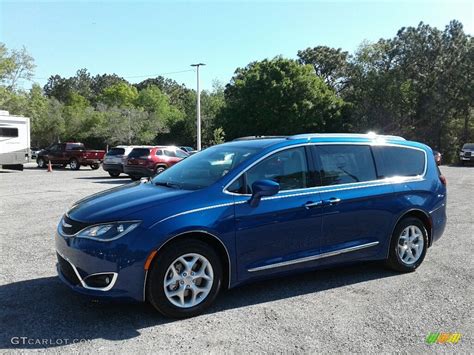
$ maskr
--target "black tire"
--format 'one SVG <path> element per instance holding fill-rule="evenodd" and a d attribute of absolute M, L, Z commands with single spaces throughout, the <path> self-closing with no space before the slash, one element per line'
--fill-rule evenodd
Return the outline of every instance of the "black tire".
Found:
<path fill-rule="evenodd" d="M 40 169 L 46 168 L 47 163 L 45 159 L 41 157 L 38 157 L 37 160 L 37 164 L 38 168 L 42 168 Z"/>
<path fill-rule="evenodd" d="M 134 175 L 130 175 L 131 180 L 136 181 L 140 180 L 141 177 L 139 176 Z"/>
<path fill-rule="evenodd" d="M 156 167 L 155 171 L 155 175 L 157 175 L 161 173 L 166 170 L 166 167 L 162 166 L 157 166 L 159 167 Z"/>
<path fill-rule="evenodd" d="M 424 259 L 427 251 L 428 243 L 428 234 L 425 226 L 422 221 L 417 218 L 413 217 L 408 217 L 402 219 L 396 226 L 391 239 L 389 254 L 388 258 L 386 261 L 386 265 L 390 268 L 396 271 L 403 272 L 413 272 L 420 266 Z M 400 256 L 398 252 L 399 243 L 400 237 L 405 228 L 410 226 L 416 226 L 421 231 L 423 240 L 423 248 L 421 253 L 417 261 L 412 264 L 408 264 L 403 261 Z"/>
<path fill-rule="evenodd" d="M 72 158 L 69 163 L 71 170 L 78 170 L 80 169 L 80 165 L 78 160 L 76 158 Z"/>
<path fill-rule="evenodd" d="M 61 167 L 66 168 L 67 167 L 67 163 L 65 163 L 61 165 L 63 166 Z"/>
<path fill-rule="evenodd" d="M 196 316 L 202 313 L 213 303 L 219 292 L 222 284 L 223 275 L 222 270 L 222 263 L 219 257 L 213 248 L 202 241 L 190 239 L 175 242 L 167 247 L 155 257 L 148 272 L 146 294 L 147 300 L 152 306 L 166 317 L 175 318 L 184 318 Z M 164 285 L 165 276 L 171 264 L 178 258 L 189 253 L 199 254 L 207 259 L 212 267 L 214 276 L 209 294 L 199 303 L 193 307 L 185 308 L 178 307 L 169 301 L 165 294 Z"/>
<path fill-rule="evenodd" d="M 100 165 L 101 164 L 92 164 L 91 167 L 92 170 L 96 170 L 99 169 Z"/>
<path fill-rule="evenodd" d="M 121 172 L 113 171 L 108 171 L 109 175 L 114 178 L 115 178 L 119 177 L 120 173 Z"/>

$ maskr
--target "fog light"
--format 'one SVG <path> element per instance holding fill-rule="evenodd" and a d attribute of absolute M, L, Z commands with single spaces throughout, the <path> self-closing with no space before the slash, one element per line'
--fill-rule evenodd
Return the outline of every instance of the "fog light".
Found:
<path fill-rule="evenodd" d="M 113 279 L 113 274 L 100 274 L 96 275 L 92 275 L 85 278 L 84 281 L 87 285 L 87 286 L 97 288 L 104 288 L 108 286 L 109 286 Z"/>

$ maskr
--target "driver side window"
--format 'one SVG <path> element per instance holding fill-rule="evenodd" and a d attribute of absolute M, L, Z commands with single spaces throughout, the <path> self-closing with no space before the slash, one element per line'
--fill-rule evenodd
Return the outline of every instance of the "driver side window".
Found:
<path fill-rule="evenodd" d="M 246 176 L 246 187 L 247 193 L 252 193 L 252 184 L 256 181 L 266 179 L 272 180 L 280 184 L 280 191 L 297 189 L 310 187 L 310 177 L 306 155 L 305 147 L 297 147 L 278 152 L 265 159 L 247 171 Z"/>
<path fill-rule="evenodd" d="M 54 152 L 59 150 L 59 145 L 57 144 L 52 145 L 49 149 L 50 151 Z"/>

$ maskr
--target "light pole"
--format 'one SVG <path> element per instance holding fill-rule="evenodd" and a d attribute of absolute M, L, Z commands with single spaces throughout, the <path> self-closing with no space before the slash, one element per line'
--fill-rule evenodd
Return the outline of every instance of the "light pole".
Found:
<path fill-rule="evenodd" d="M 206 64 L 202 63 L 199 63 L 195 64 L 191 64 L 192 67 L 196 67 L 197 71 L 197 101 L 196 105 L 197 117 L 197 150 L 200 151 L 201 149 L 201 125 L 200 104 L 200 98 L 199 77 L 199 70 L 200 66 L 204 66 Z"/>

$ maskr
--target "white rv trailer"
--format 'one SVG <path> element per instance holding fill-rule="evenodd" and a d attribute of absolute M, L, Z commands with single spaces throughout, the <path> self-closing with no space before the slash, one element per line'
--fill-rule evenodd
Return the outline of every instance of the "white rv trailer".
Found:
<path fill-rule="evenodd" d="M 30 118 L 25 117 L 10 115 L 8 111 L 0 110 L 0 166 L 5 169 L 23 170 L 23 164 L 29 161 L 30 147 Z"/>

